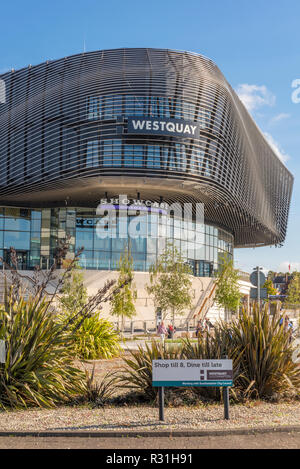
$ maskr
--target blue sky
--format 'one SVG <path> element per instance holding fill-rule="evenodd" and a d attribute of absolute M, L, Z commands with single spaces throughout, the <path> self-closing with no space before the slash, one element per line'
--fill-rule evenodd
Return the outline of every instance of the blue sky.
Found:
<path fill-rule="evenodd" d="M 123 47 L 154 47 L 193 51 L 204 55 L 215 61 L 231 85 L 238 91 L 259 127 L 279 153 L 294 176 L 295 181 L 286 240 L 282 248 L 272 247 L 236 250 L 235 258 L 237 267 L 249 271 L 258 264 L 267 269 L 277 270 L 287 270 L 288 263 L 300 272 L 299 236 L 300 228 L 300 188 L 298 182 L 300 174 L 300 105 L 292 102 L 292 81 L 300 77 L 300 0 L 215 0 L 211 2 L 200 0 L 138 0 L 108 0 L 65 0 L 25 1 L 15 0 L 1 5 L 0 52 L 0 74 L 12 67 L 16 69 L 32 64 L 37 64 L 48 59 L 55 59 L 84 51 Z"/>

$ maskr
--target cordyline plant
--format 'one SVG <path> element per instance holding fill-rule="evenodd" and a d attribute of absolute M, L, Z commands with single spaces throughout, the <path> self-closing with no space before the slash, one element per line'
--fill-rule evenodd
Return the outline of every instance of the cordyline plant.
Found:
<path fill-rule="evenodd" d="M 256 307 L 250 316 L 245 310 L 230 324 L 222 321 L 214 325 L 213 333 L 206 333 L 200 336 L 196 344 L 189 339 L 182 339 L 181 344 L 174 349 L 170 349 L 154 342 L 144 350 L 140 347 L 137 351 L 131 351 L 131 358 L 123 358 L 127 366 L 122 371 L 120 382 L 121 386 L 133 389 L 143 393 L 150 401 L 156 397 L 157 389 L 152 387 L 152 360 L 160 358 L 171 359 L 221 359 L 226 357 L 233 360 L 233 377 L 234 385 L 230 390 L 231 397 L 238 401 L 253 399 L 277 400 L 284 397 L 299 397 L 300 387 L 300 371 L 299 364 L 295 363 L 292 358 L 295 347 L 289 340 L 289 334 L 280 323 L 280 315 L 270 316 L 267 307 L 259 311 Z M 189 389 L 195 396 L 195 404 L 199 399 L 218 401 L 222 400 L 221 388 L 207 387 L 193 387 Z"/>
<path fill-rule="evenodd" d="M 280 324 L 280 315 L 270 315 L 267 306 L 260 311 L 255 307 L 250 315 L 244 309 L 232 323 L 220 322 L 215 325 L 213 334 L 205 334 L 200 337 L 196 345 L 185 339 L 182 351 L 184 358 L 191 359 L 224 358 L 225 356 L 233 360 L 234 386 L 231 390 L 232 396 L 239 400 L 252 398 L 257 399 L 270 399 L 274 400 L 284 396 L 291 397 L 299 397 L 300 387 L 300 368 L 293 360 L 294 345 L 289 340 L 289 335 Z M 217 398 L 221 398 L 221 393 L 215 389 L 199 388 L 198 393 L 213 395 Z"/>
<path fill-rule="evenodd" d="M 147 343 L 144 350 L 140 345 L 137 351 L 129 350 L 131 358 L 123 358 L 123 359 L 127 366 L 122 368 L 122 372 L 119 377 L 119 385 L 122 387 L 137 391 L 143 393 L 151 400 L 155 399 L 158 389 L 152 386 L 152 360 L 161 359 L 181 359 L 181 347 L 177 345 L 169 346 L 164 346 L 159 342 L 152 340 L 150 347 Z"/>
<path fill-rule="evenodd" d="M 57 250 L 53 265 L 49 271 L 43 272 L 36 269 L 32 278 L 19 272 L 17 266 L 16 251 L 11 248 L 12 266 L 5 265 L 9 272 L 4 271 L 5 281 L 5 298 L 4 303 L 0 308 L 0 339 L 5 342 L 6 355 L 5 363 L 0 364 L 0 408 L 13 407 L 26 407 L 34 405 L 52 407 L 67 400 L 83 390 L 85 385 L 84 374 L 72 365 L 74 354 L 72 347 L 73 335 L 86 319 L 91 317 L 95 311 L 101 309 L 102 303 L 110 301 L 113 295 L 119 291 L 122 285 L 113 290 L 114 281 L 109 281 L 82 305 L 78 311 L 63 323 L 59 323 L 53 313 L 57 296 L 62 288 L 65 280 L 75 266 L 82 249 L 77 252 L 74 259 L 59 276 L 56 271 L 68 249 L 68 245 L 65 241 Z"/>

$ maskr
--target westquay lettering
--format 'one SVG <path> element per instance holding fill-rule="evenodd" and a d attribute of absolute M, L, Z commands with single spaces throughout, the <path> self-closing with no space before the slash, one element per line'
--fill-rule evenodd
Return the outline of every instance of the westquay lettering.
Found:
<path fill-rule="evenodd" d="M 199 138 L 200 126 L 194 122 L 184 121 L 174 119 L 166 120 L 159 120 L 151 118 L 145 119 L 140 119 L 129 117 L 128 120 L 128 133 L 158 134 L 162 135 L 164 134 L 188 137 L 193 138 Z"/>

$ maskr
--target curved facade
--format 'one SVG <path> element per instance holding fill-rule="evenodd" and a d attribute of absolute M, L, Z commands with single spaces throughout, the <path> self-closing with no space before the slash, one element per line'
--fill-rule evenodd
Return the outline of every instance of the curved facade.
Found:
<path fill-rule="evenodd" d="M 51 253 L 59 236 L 59 229 L 70 230 L 73 246 L 77 245 L 82 234 L 86 252 L 90 252 L 87 263 L 89 268 L 114 268 L 114 253 L 119 253 L 111 239 L 109 248 L 94 242 L 93 227 L 83 235 L 87 227 L 80 228 L 81 213 L 86 213 L 84 220 L 95 220 L 95 210 L 101 199 L 109 200 L 125 193 L 129 198 L 171 204 L 175 202 L 203 203 L 205 223 L 198 231 L 196 225 L 190 229 L 205 235 L 192 246 L 187 245 L 183 234 L 175 234 L 176 217 L 172 217 L 173 231 L 163 238 L 175 239 L 186 259 L 194 261 L 196 272 L 200 264 L 208 261 L 210 274 L 217 266 L 219 254 L 225 250 L 232 254 L 232 247 L 247 247 L 283 243 L 286 232 L 293 177 L 272 150 L 248 113 L 213 61 L 196 54 L 158 49 L 119 49 L 84 53 L 1 75 L 2 87 L 5 83 L 5 98 L 0 101 L 0 204 L 4 207 L 3 216 L 13 210 L 29 214 L 40 213 L 42 218 L 51 220 L 40 232 L 39 243 L 48 254 L 36 246 L 36 260 L 42 264 L 44 258 L 51 260 Z M 146 271 L 150 261 L 159 251 L 159 240 L 155 247 L 148 248 L 146 239 L 143 249 L 143 260 L 134 262 L 137 269 Z M 95 259 L 102 258 L 101 253 L 110 252 L 107 267 L 99 266 Z M 64 213 L 70 213 L 70 225 L 59 228 L 60 219 L 69 219 Z M 27 256 L 29 260 L 33 248 L 29 247 Z M 4 240 L 8 230 L 3 227 Z M 8 244 L 3 241 L 2 248 L 6 249 Z M 184 222 L 179 220 L 181 230 Z"/>

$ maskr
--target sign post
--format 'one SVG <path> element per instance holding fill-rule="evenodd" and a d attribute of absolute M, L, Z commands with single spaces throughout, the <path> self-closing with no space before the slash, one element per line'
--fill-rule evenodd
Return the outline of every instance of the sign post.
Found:
<path fill-rule="evenodd" d="M 159 387 L 159 419 L 160 421 L 164 421 L 164 387 Z"/>
<path fill-rule="evenodd" d="M 164 421 L 164 387 L 196 387 L 200 386 L 205 387 L 223 387 L 224 413 L 224 419 L 229 419 L 229 387 L 233 385 L 233 370 L 232 359 L 227 359 L 183 360 L 165 360 L 161 359 L 152 361 L 152 387 L 159 387 L 159 419 Z"/>
<path fill-rule="evenodd" d="M 6 353 L 5 342 L 4 340 L 0 340 L 0 363 L 5 363 L 6 361 Z"/>
<path fill-rule="evenodd" d="M 265 283 L 266 279 L 266 278 L 263 272 L 261 272 L 262 268 L 262 267 L 257 266 L 254 270 L 250 276 L 250 280 L 253 285 L 257 287 L 257 301 L 259 310 L 260 312 L 261 289 L 262 285 Z"/>

